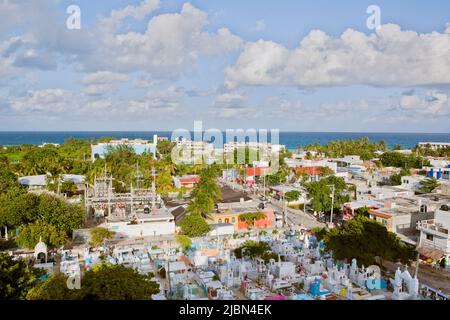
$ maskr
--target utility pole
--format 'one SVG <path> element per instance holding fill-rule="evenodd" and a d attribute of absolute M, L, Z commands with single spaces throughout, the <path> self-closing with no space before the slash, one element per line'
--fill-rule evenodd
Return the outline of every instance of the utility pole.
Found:
<path fill-rule="evenodd" d="M 335 187 L 335 185 L 329 185 L 327 186 L 332 188 L 332 192 L 330 196 L 332 200 L 331 205 L 330 223 L 331 225 L 333 222 L 333 217 L 334 203 Z"/>

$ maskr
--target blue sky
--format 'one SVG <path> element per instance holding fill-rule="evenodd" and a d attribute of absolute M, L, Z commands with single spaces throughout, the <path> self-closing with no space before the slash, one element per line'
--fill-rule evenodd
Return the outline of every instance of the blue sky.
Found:
<path fill-rule="evenodd" d="M 288 131 L 444 132 L 450 132 L 450 3 L 446 1 L 365 1 L 361 0 L 335 1 L 311 1 L 203 0 L 199 1 L 151 0 L 121 1 L 81 0 L 0 1 L 0 130 L 173 130 L 177 128 L 192 128 L 194 120 L 202 120 L 205 128 L 272 128 Z M 66 28 L 67 6 L 77 4 L 81 11 L 81 30 L 70 30 Z M 365 11 L 369 5 L 377 5 L 381 11 L 381 27 L 370 31 L 365 24 L 369 16 Z"/>

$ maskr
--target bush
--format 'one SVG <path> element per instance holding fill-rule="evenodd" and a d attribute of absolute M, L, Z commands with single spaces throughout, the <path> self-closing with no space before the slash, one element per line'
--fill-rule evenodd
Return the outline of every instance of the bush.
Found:
<path fill-rule="evenodd" d="M 190 237 L 196 237 L 203 236 L 208 233 L 211 229 L 211 228 L 201 216 L 200 214 L 191 213 L 184 217 L 182 221 L 181 220 L 180 225 L 182 232 L 182 234 L 187 236 Z"/>

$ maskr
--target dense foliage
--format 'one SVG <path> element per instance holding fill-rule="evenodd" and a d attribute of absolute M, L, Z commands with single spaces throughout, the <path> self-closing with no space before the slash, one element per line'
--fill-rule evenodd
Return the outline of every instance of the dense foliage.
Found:
<path fill-rule="evenodd" d="M 290 202 L 298 200 L 301 194 L 299 191 L 296 190 L 292 190 L 285 193 L 285 197 L 286 201 Z"/>
<path fill-rule="evenodd" d="M 420 182 L 420 186 L 418 190 L 419 193 L 430 193 L 434 191 L 439 185 L 439 183 L 437 179 L 435 178 L 426 178 Z"/>
<path fill-rule="evenodd" d="M 185 216 L 181 222 L 179 224 L 181 228 L 183 235 L 185 235 L 189 237 L 198 237 L 203 236 L 208 233 L 211 229 L 211 227 L 209 226 L 201 215 L 194 213 L 189 213 L 189 214 Z"/>
<path fill-rule="evenodd" d="M 38 242 L 40 237 L 49 245 L 60 245 L 66 243 L 73 230 L 82 227 L 85 217 L 85 210 L 82 206 L 67 203 L 64 199 L 54 196 L 46 194 L 38 195 L 31 193 L 19 188 L 12 188 L 7 192 L 0 195 L 0 226 L 6 226 L 10 229 L 19 228 L 19 235 L 17 239 L 18 244 L 24 247 L 31 248 Z"/>
<path fill-rule="evenodd" d="M 136 270 L 119 265 L 113 265 L 106 263 L 102 263 L 87 271 L 81 281 L 81 289 L 77 290 L 70 290 L 67 286 L 67 277 L 61 274 L 57 275 L 52 275 L 43 282 L 38 284 L 28 292 L 26 298 L 30 300 L 133 300 L 151 300 L 151 295 L 159 292 L 159 285 L 153 281 L 150 280 L 150 276 L 141 275 Z"/>
<path fill-rule="evenodd" d="M 188 236 L 184 235 L 176 235 L 176 240 L 180 246 L 183 251 L 185 251 L 192 245 L 192 241 Z"/>
<path fill-rule="evenodd" d="M 347 140 L 339 140 L 331 141 L 327 144 L 323 145 L 317 144 L 312 144 L 308 145 L 302 149 L 309 151 L 314 151 L 324 155 L 328 157 L 334 158 L 341 157 L 348 155 L 356 155 L 360 156 L 362 160 L 368 160 L 376 157 L 376 152 L 381 151 L 383 152 L 387 150 L 386 144 L 383 139 L 378 143 L 371 143 L 367 137 L 366 137 L 355 140 L 351 139 Z"/>
<path fill-rule="evenodd" d="M 392 186 L 396 186 L 401 185 L 401 178 L 404 176 L 408 176 L 410 175 L 410 171 L 408 169 L 402 168 L 400 172 L 395 174 L 392 174 L 389 178 L 389 184 Z"/>
<path fill-rule="evenodd" d="M 344 179 L 333 176 L 324 178 L 316 182 L 305 184 L 305 186 L 308 191 L 308 195 L 310 199 L 310 203 L 313 209 L 317 212 L 331 212 L 332 193 L 332 189 L 331 185 L 334 185 L 335 189 L 334 196 L 334 209 L 339 209 L 344 203 L 349 201 L 349 195 L 345 193 L 347 187 Z"/>
<path fill-rule="evenodd" d="M 90 237 L 89 245 L 93 247 L 96 247 L 105 243 L 105 241 L 109 240 L 113 238 L 115 233 L 105 228 L 100 227 L 96 227 L 91 229 L 90 228 L 90 233 L 91 239 Z"/>
<path fill-rule="evenodd" d="M 26 298 L 27 293 L 44 273 L 42 270 L 29 267 L 25 261 L 20 258 L 16 261 L 6 253 L 0 251 L 0 300 L 17 300 Z"/>
<path fill-rule="evenodd" d="M 103 263 L 94 267 L 86 272 L 81 282 L 81 289 L 79 293 L 81 299 L 86 300 L 151 300 L 151 295 L 159 292 L 159 285 L 150 280 L 150 276 L 141 275 L 136 270 L 120 265 L 114 265 Z"/>
<path fill-rule="evenodd" d="M 262 241 L 258 242 L 249 240 L 250 241 L 245 241 L 242 245 L 234 250 L 235 256 L 239 259 L 245 256 L 252 258 L 259 258 L 263 259 L 267 263 L 271 259 L 277 260 L 278 256 L 272 252 L 271 248 L 268 243 Z"/>
<path fill-rule="evenodd" d="M 409 169 L 414 168 L 421 168 L 424 166 L 428 166 L 430 165 L 429 161 L 419 156 L 412 154 L 405 154 L 397 152 L 386 152 L 380 156 L 380 160 L 383 166 L 388 167 L 393 167 Z"/>
<path fill-rule="evenodd" d="M 411 259 L 415 258 L 415 252 L 414 248 L 404 243 L 393 233 L 388 231 L 387 228 L 378 222 L 362 215 L 357 215 L 356 217 L 348 221 L 341 227 L 331 229 L 324 237 L 326 250 L 331 250 L 335 259 L 349 261 L 355 257 L 360 265 L 362 264 L 366 266 L 373 264 L 377 256 L 383 259 L 395 262 L 399 260 L 403 263 L 407 263 Z"/>
<path fill-rule="evenodd" d="M 239 215 L 238 219 L 241 221 L 245 221 L 249 226 L 252 226 L 254 224 L 255 220 L 257 220 L 265 218 L 265 214 L 261 212 L 251 212 L 247 213 L 244 213 Z"/>

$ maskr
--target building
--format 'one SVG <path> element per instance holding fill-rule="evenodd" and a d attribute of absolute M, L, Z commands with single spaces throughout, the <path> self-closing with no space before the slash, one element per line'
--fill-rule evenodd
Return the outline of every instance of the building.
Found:
<path fill-rule="evenodd" d="M 415 176 L 405 176 L 401 177 L 401 183 L 400 187 L 414 192 L 420 189 L 421 185 L 421 182 L 427 177 L 417 175 Z"/>
<path fill-rule="evenodd" d="M 179 188 L 183 187 L 189 189 L 190 189 L 194 188 L 196 184 L 200 181 L 200 176 L 198 175 L 184 175 L 186 176 L 177 177 L 173 177 L 174 186 L 177 188 Z"/>
<path fill-rule="evenodd" d="M 397 198 L 385 199 L 381 207 L 376 208 L 376 203 L 374 202 L 372 207 L 369 211 L 369 216 L 382 224 L 390 231 L 400 235 L 408 236 L 415 240 L 416 230 L 416 226 L 419 221 L 430 219 L 434 216 L 434 211 L 426 205 L 425 205 L 422 199 L 418 197 L 395 197 Z"/>
<path fill-rule="evenodd" d="M 213 164 L 216 160 L 214 145 L 210 143 L 203 141 L 193 141 L 189 139 L 184 138 L 180 138 L 174 141 L 176 143 L 175 148 L 177 158 L 178 156 L 177 162 L 186 164 L 201 163 L 204 161 L 208 164 Z"/>
<path fill-rule="evenodd" d="M 158 139 L 157 135 L 154 135 L 152 143 L 146 140 L 138 139 L 132 140 L 126 139 L 116 140 L 112 140 L 108 142 L 100 143 L 91 145 L 91 156 L 92 162 L 100 158 L 104 158 L 110 150 L 112 148 L 116 148 L 122 146 L 127 146 L 132 148 L 136 154 L 140 155 L 146 153 L 152 154 L 155 159 L 156 155 L 156 148 Z"/>
<path fill-rule="evenodd" d="M 223 152 L 224 156 L 229 156 L 230 154 L 234 154 L 234 150 L 241 150 L 247 147 L 251 150 L 258 151 L 260 159 L 269 160 L 271 159 L 272 154 L 281 152 L 285 150 L 286 148 L 284 145 L 267 143 L 257 142 L 244 142 L 232 141 L 224 144 L 223 147 Z"/>
<path fill-rule="evenodd" d="M 245 170 L 245 181 L 248 186 L 253 186 L 251 185 L 255 184 L 256 177 L 266 176 L 270 174 L 270 167 L 261 167 L 253 166 L 255 167 L 247 168 Z"/>
<path fill-rule="evenodd" d="M 424 255 L 431 258 L 436 261 L 439 261 L 443 256 L 450 257 L 450 203 L 441 206 L 438 210 L 436 210 L 434 219 L 421 221 L 417 224 L 417 228 L 420 232 L 420 237 L 418 243 L 418 251 Z"/>
<path fill-rule="evenodd" d="M 275 217 L 273 210 L 260 209 L 256 203 L 252 201 L 228 203 L 222 203 L 218 204 L 218 210 L 212 214 L 212 222 L 215 224 L 232 224 L 235 231 L 243 230 L 247 230 L 249 227 L 261 229 L 270 228 L 274 227 Z M 255 213 L 260 212 L 264 214 L 264 218 L 254 220 L 252 227 L 247 222 L 240 219 L 240 216 L 247 213 Z"/>
<path fill-rule="evenodd" d="M 442 166 L 426 167 L 427 175 L 425 175 L 429 178 L 435 178 L 439 180 L 450 180 L 450 165 L 447 164 L 446 166 Z"/>
<path fill-rule="evenodd" d="M 18 180 L 20 184 L 24 186 L 29 190 L 43 189 L 50 183 L 54 182 L 49 180 L 52 176 L 49 174 L 46 175 L 37 175 L 20 177 Z M 73 182 L 78 190 L 83 190 L 85 182 L 85 176 L 81 175 L 67 174 L 63 174 L 59 176 L 60 182 Z"/>
<path fill-rule="evenodd" d="M 287 201 L 286 204 L 288 206 L 297 206 L 306 203 L 307 197 L 307 190 L 301 187 L 297 188 L 293 186 L 285 185 L 277 185 L 275 186 L 270 186 L 269 189 L 273 196 L 280 201 L 279 205 L 283 205 L 283 203 L 282 203 L 286 193 L 293 191 L 298 191 L 300 195 L 299 196 L 296 200 L 291 201 Z"/>
<path fill-rule="evenodd" d="M 175 231 L 175 218 L 166 207 L 163 200 L 156 192 L 156 188 L 155 179 L 156 175 L 153 168 L 152 173 L 154 180 L 151 188 L 137 188 L 131 187 L 130 192 L 124 193 L 116 193 L 112 185 L 113 177 L 106 175 L 102 177 L 96 177 L 93 186 L 88 186 L 85 191 L 86 196 L 85 199 L 86 210 L 91 218 L 93 215 L 95 218 L 105 220 L 101 226 L 117 233 L 117 237 L 129 238 L 138 237 L 169 235 L 174 235 Z"/>
<path fill-rule="evenodd" d="M 442 148 L 450 147 L 450 142 L 419 142 L 418 145 L 419 147 L 424 148 L 429 147 L 434 150 Z"/>
<path fill-rule="evenodd" d="M 20 184 L 24 186 L 30 190 L 45 188 L 47 185 L 49 176 L 47 175 L 35 175 L 33 176 L 28 176 L 20 177 L 18 180 Z"/>
<path fill-rule="evenodd" d="M 420 195 L 408 195 L 386 198 L 381 201 L 374 202 L 369 212 L 370 217 L 386 226 L 388 230 L 399 235 L 401 239 L 414 244 L 419 240 L 419 233 L 416 227 L 418 222 L 433 219 L 435 212 L 443 205 L 450 202 L 450 196 L 431 194 L 422 194 Z"/>

